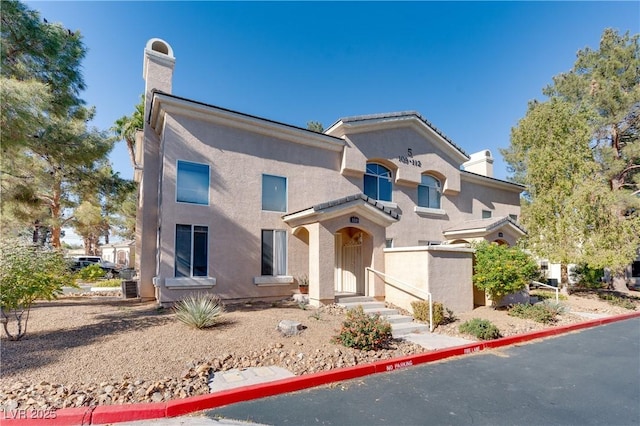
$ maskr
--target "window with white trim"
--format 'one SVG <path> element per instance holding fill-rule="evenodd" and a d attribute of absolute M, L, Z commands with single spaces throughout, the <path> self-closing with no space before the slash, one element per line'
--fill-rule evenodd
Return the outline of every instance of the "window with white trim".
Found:
<path fill-rule="evenodd" d="M 284 177 L 262 174 L 262 210 L 270 211 L 285 212 L 287 211 L 287 179 Z"/>
<path fill-rule="evenodd" d="M 488 210 L 482 210 L 482 219 L 488 219 L 492 217 L 492 211 Z"/>
<path fill-rule="evenodd" d="M 421 175 L 421 182 L 418 186 L 418 206 L 428 208 L 437 209 L 441 209 L 441 184 L 439 180 L 430 175 Z"/>
<path fill-rule="evenodd" d="M 364 175 L 364 194 L 376 200 L 392 202 L 392 174 L 390 170 L 384 166 L 376 163 L 368 163 L 366 166 L 366 171 Z"/>
<path fill-rule="evenodd" d="M 181 202 L 194 204 L 209 205 L 209 165 L 179 160 L 177 162 L 176 187 L 176 201 Z"/>
<path fill-rule="evenodd" d="M 176 227 L 175 252 L 175 277 L 187 277 L 208 276 L 208 227 L 195 225 L 177 224 Z"/>
<path fill-rule="evenodd" d="M 286 231 L 282 230 L 262 230 L 261 255 L 261 275 L 266 276 L 281 276 L 286 275 L 287 265 L 287 238 Z"/>

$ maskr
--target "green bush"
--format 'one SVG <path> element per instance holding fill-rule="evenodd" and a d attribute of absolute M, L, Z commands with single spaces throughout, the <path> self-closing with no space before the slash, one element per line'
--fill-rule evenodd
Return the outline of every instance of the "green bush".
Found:
<path fill-rule="evenodd" d="M 528 319 L 541 323 L 546 324 L 555 322 L 558 309 L 555 305 L 539 304 L 518 304 L 511 306 L 508 312 L 508 315 L 521 318 Z"/>
<path fill-rule="evenodd" d="M 501 337 L 501 333 L 497 327 L 489 321 L 484 319 L 474 318 L 474 319 L 467 321 L 459 326 L 459 331 L 462 333 L 468 334 L 482 340 L 489 340 L 499 338 Z"/>
<path fill-rule="evenodd" d="M 636 305 L 633 301 L 628 298 L 618 296 L 612 293 L 599 293 L 598 295 L 600 299 L 605 300 L 610 304 L 614 306 L 618 306 L 627 309 L 632 310 L 636 310 Z"/>
<path fill-rule="evenodd" d="M 602 280 L 604 276 L 604 270 L 601 268 L 598 269 L 589 267 L 585 264 L 574 266 L 574 268 L 571 271 L 571 277 L 576 281 L 576 286 L 580 288 L 591 289 L 597 289 L 601 288 L 605 285 Z"/>
<path fill-rule="evenodd" d="M 216 324 L 224 310 L 221 300 L 217 295 L 205 294 L 191 294 L 175 304 L 174 311 L 179 321 L 183 322 L 189 326 L 200 329 L 211 327 Z"/>
<path fill-rule="evenodd" d="M 439 325 L 446 324 L 453 321 L 454 317 L 452 311 L 445 308 L 443 304 L 438 302 L 433 302 L 433 327 L 435 328 Z M 422 301 L 415 301 L 411 302 L 412 309 L 414 318 L 419 321 L 427 323 L 429 322 L 429 302 L 421 300 Z"/>
<path fill-rule="evenodd" d="M 97 264 L 92 264 L 85 267 L 81 269 L 76 273 L 76 277 L 81 280 L 87 282 L 94 282 L 101 278 L 105 276 L 105 271 Z"/>
<path fill-rule="evenodd" d="M 121 287 L 122 280 L 118 279 L 109 279 L 107 280 L 103 280 L 94 284 L 94 287 Z"/>
<path fill-rule="evenodd" d="M 30 309 L 31 305 L 38 299 L 52 300 L 62 292 L 62 287 L 66 285 L 75 286 L 68 270 L 68 264 L 60 252 L 47 250 L 22 243 L 13 240 L 3 242 L 0 246 L 0 309 L 2 316 L 2 322 L 5 333 L 10 340 L 19 340 L 26 334 Z"/>
<path fill-rule="evenodd" d="M 334 336 L 332 341 L 343 345 L 347 347 L 363 350 L 376 350 L 381 348 L 392 338 L 391 325 L 377 314 L 372 316 L 365 313 L 361 305 L 348 311 L 346 315 L 346 319 L 343 323 L 338 335 Z"/>
<path fill-rule="evenodd" d="M 534 278 L 538 275 L 538 265 L 528 254 L 517 248 L 484 241 L 475 245 L 475 262 L 473 278 L 473 284 L 478 288 L 485 291 L 493 302 L 496 307 L 505 296 L 522 290 Z"/>

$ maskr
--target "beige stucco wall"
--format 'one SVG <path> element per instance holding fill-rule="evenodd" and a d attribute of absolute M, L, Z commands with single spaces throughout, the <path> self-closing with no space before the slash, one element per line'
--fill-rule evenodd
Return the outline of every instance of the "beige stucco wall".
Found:
<path fill-rule="evenodd" d="M 457 312 L 467 312 L 473 310 L 473 293 L 472 278 L 473 250 L 466 248 L 448 248 L 440 246 L 430 247 L 413 247 L 390 249 L 385 249 L 385 271 L 387 284 L 385 289 L 387 301 L 405 309 L 411 311 L 411 302 L 419 299 L 420 294 L 416 296 L 412 293 L 411 289 L 407 289 L 406 284 L 413 286 L 425 293 L 430 292 L 434 301 L 442 303 L 445 307 Z"/>
<path fill-rule="evenodd" d="M 164 221 L 160 233 L 159 277 L 172 277 L 174 268 L 175 224 L 193 224 L 209 226 L 209 275 L 217 280 L 214 291 L 226 299 L 240 299 L 254 297 L 270 297 L 289 294 L 296 288 L 293 283 L 284 286 L 280 283 L 272 286 L 254 284 L 254 278 L 261 275 L 260 242 L 262 228 L 287 230 L 289 247 L 288 272 L 291 277 L 309 273 L 308 244 L 291 234 L 291 229 L 281 220 L 285 212 L 262 211 L 262 174 L 286 177 L 287 181 L 288 212 L 296 211 L 329 200 L 356 193 L 361 190 L 339 174 L 341 153 L 302 145 L 182 116 L 166 116 L 162 149 L 161 207 Z M 210 165 L 210 198 L 208 207 L 176 202 L 176 168 L 178 159 Z M 328 264 L 333 265 L 332 251 Z M 326 265 L 327 259 L 321 258 Z"/>

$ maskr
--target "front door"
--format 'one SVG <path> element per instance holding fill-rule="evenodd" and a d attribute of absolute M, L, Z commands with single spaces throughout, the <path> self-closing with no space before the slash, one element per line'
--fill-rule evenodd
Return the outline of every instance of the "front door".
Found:
<path fill-rule="evenodd" d="M 337 268 L 336 292 L 345 293 L 364 294 L 364 269 L 362 257 L 362 233 L 360 231 L 346 242 L 342 245 L 342 238 L 336 238 L 336 242 L 340 244 L 335 247 L 339 256 Z"/>

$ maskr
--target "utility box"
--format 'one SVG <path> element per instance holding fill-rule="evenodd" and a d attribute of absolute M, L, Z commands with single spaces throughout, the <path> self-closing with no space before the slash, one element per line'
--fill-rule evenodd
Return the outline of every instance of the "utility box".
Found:
<path fill-rule="evenodd" d="M 133 298 L 139 298 L 138 289 L 138 284 L 137 280 L 123 280 L 121 284 L 122 292 L 122 297 L 126 299 Z"/>

